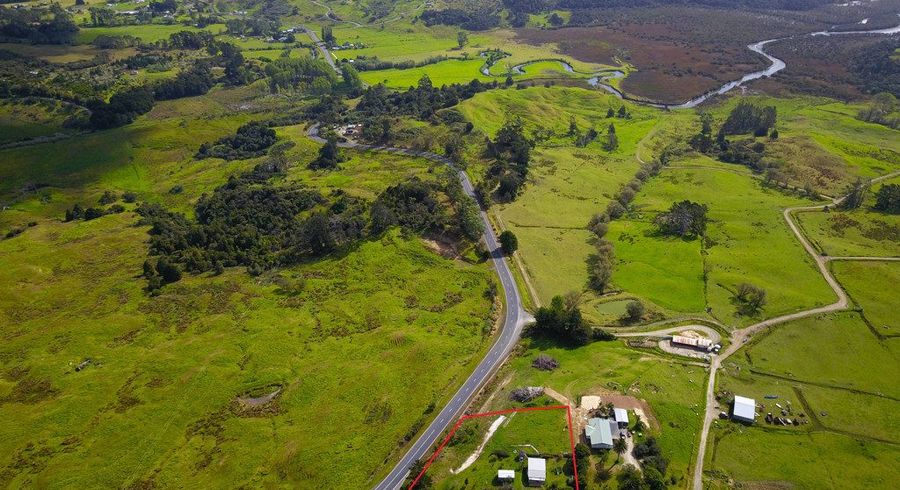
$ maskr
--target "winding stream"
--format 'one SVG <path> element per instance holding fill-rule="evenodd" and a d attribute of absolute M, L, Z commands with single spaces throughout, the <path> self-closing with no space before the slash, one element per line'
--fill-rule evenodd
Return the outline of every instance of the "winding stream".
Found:
<path fill-rule="evenodd" d="M 805 34 L 761 41 L 748 45 L 748 49 L 767 58 L 770 64 L 767 68 L 744 75 L 741 79 L 729 82 L 716 89 L 680 104 L 667 104 L 652 102 L 631 98 L 616 88 L 598 81 L 593 84 L 614 94 L 620 98 L 655 107 L 676 109 L 696 107 L 711 97 L 723 94 L 750 81 L 765 77 L 769 77 L 782 70 L 787 66 L 785 62 L 765 52 L 764 47 L 771 43 L 791 38 L 806 37 L 869 34 L 878 34 L 891 35 L 900 33 L 900 25 L 891 28 L 871 30 L 841 31 L 821 31 Z"/>
<path fill-rule="evenodd" d="M 871 30 L 837 31 L 822 31 L 760 41 L 746 46 L 748 49 L 765 57 L 770 63 L 767 68 L 747 74 L 737 80 L 730 81 L 718 88 L 679 104 L 671 104 L 649 101 L 630 97 L 617 88 L 609 84 L 610 80 L 623 78 L 626 74 L 618 70 L 598 72 L 586 80 L 589 85 L 608 91 L 619 98 L 641 104 L 659 108 L 680 109 L 696 107 L 712 97 L 724 94 L 753 80 L 769 77 L 786 68 L 786 62 L 765 52 L 764 47 L 771 43 L 792 38 L 826 36 L 872 34 L 892 35 L 900 33 L 900 25 L 890 28 Z M 525 68 L 529 65 L 540 62 L 553 61 L 558 62 L 566 72 L 576 73 L 571 64 L 561 60 L 533 60 L 513 66 L 511 70 L 513 74 L 521 75 L 525 73 Z M 485 64 L 480 71 L 486 76 L 491 76 L 490 69 L 492 64 Z"/>

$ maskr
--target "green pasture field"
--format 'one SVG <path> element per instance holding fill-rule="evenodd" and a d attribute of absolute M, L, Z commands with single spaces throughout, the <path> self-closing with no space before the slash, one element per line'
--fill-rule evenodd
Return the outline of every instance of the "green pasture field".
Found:
<path fill-rule="evenodd" d="M 423 75 L 427 75 L 435 86 L 447 85 L 456 83 L 465 84 L 475 79 L 485 82 L 493 81 L 495 77 L 487 77 L 481 73 L 480 68 L 485 62 L 480 57 L 467 60 L 458 60 L 454 59 L 420 67 L 405 69 L 392 69 L 360 72 L 361 79 L 368 84 L 372 85 L 383 83 L 388 87 L 402 90 L 416 85 Z"/>
<path fill-rule="evenodd" d="M 434 56 L 460 56 L 466 51 L 474 59 L 478 59 L 478 50 L 475 46 L 486 40 L 482 35 L 474 33 L 469 34 L 469 46 L 462 50 L 458 49 L 457 34 L 458 29 L 451 26 L 433 26 L 429 28 L 421 24 L 406 27 L 396 26 L 383 30 L 373 27 L 358 27 L 345 24 L 333 27 L 333 32 L 338 44 L 346 43 L 365 44 L 366 48 L 333 51 L 332 55 L 337 59 L 354 59 L 361 56 L 376 57 L 385 61 L 421 61 Z"/>
<path fill-rule="evenodd" d="M 394 233 L 364 243 L 340 255 L 278 271 L 283 276 L 306 283 L 299 294 L 281 291 L 270 274 L 254 278 L 238 267 L 215 277 L 189 276 L 149 297 L 139 272 L 147 254 L 147 230 L 131 210 L 90 221 L 61 222 L 62 212 L 76 202 L 91 206 L 105 190 L 138 192 L 140 200 L 156 201 L 191 216 L 194 200 L 259 161 L 193 160 L 198 145 L 230 133 L 240 124 L 275 113 L 279 102 L 252 87 L 214 91 L 205 96 L 158 103 L 152 111 L 126 127 L 74 137 L 66 141 L 0 150 L 0 195 L 14 204 L 0 215 L 0 231 L 37 221 L 20 236 L 0 241 L 0 387 L 0 418 L 11 422 L 0 427 L 0 465 L 4 480 L 19 485 L 114 487 L 137 485 L 224 487 L 288 484 L 300 488 L 338 487 L 368 488 L 400 453 L 403 436 L 434 415 L 429 406 L 441 407 L 487 348 L 492 305 L 483 295 L 491 275 L 487 266 L 442 258 L 414 239 Z M 327 189 L 340 189 L 369 198 L 404 176 L 437 176 L 424 161 L 379 154 L 348 153 L 351 158 L 332 174 L 312 172 L 305 167 L 319 147 L 304 137 L 304 127 L 278 128 L 279 137 L 297 143 L 287 154 L 295 165 L 284 180 Z M 281 385 L 277 402 L 261 412 L 242 410 L 235 397 L 266 394 Z M 18 194 L 26 183 L 48 184 L 33 195 Z M 73 370 L 86 357 L 95 361 L 82 372 Z M 178 184 L 182 193 L 169 193 Z"/>
<path fill-rule="evenodd" d="M 862 309 L 862 313 L 875 331 L 884 336 L 900 336 L 900 327 L 896 310 L 896 285 L 900 283 L 900 264 L 888 262 L 851 262 L 837 261 L 830 264 L 831 270 L 853 300 Z"/>
<path fill-rule="evenodd" d="M 883 213 L 867 209 L 846 212 L 837 210 L 804 212 L 795 214 L 810 237 L 822 252 L 831 256 L 900 256 L 900 216 Z"/>
<path fill-rule="evenodd" d="M 752 366 L 744 362 L 728 364 L 718 381 L 718 390 L 748 397 L 765 406 L 755 424 L 763 429 L 791 432 L 829 431 L 882 442 L 900 443 L 900 427 L 892 414 L 898 407 L 898 400 L 869 393 L 853 391 L 840 387 L 828 387 L 815 380 L 810 383 L 785 377 L 768 376 L 758 372 L 751 372 Z M 764 418 L 766 412 L 781 417 L 781 409 L 776 404 L 784 408 L 791 408 L 788 417 L 809 422 L 794 426 L 769 425 Z M 729 405 L 721 405 L 721 411 L 730 411 Z M 722 427 L 733 422 L 720 421 Z M 773 395 L 778 397 L 773 399 L 765 398 Z"/>
<path fill-rule="evenodd" d="M 888 214 L 874 210 L 875 194 L 882 185 L 893 183 L 900 183 L 900 179 L 894 178 L 873 185 L 863 206 L 858 209 L 847 211 L 838 210 L 833 208 L 828 211 L 812 211 L 795 214 L 810 239 L 822 253 L 832 256 L 900 256 L 900 216 Z"/>
<path fill-rule="evenodd" d="M 13 210 L 24 207 L 34 207 L 40 215 L 61 216 L 65 209 L 75 203 L 92 204 L 105 190 L 136 191 L 142 199 L 157 200 L 177 209 L 187 211 L 200 193 L 210 191 L 233 174 L 252 168 L 253 161 L 225 162 L 214 159 L 195 161 L 193 156 L 201 143 L 214 140 L 232 132 L 243 123 L 268 115 L 277 99 L 262 96 L 249 86 L 238 89 L 216 89 L 204 96 L 158 103 L 151 112 L 125 127 L 91 133 L 74 138 L 36 145 L 0 150 L 0 158 L 5 163 L 0 168 L 0 196 L 7 199 L 16 196 L 16 191 L 26 184 L 47 185 L 27 200 L 31 202 L 13 206 Z M 184 193 L 174 194 L 168 192 L 176 185 L 182 185 Z M 0 216 L 0 226 L 6 221 L 16 218 Z M 250 110 L 234 111 L 236 106 L 243 106 Z"/>
<path fill-rule="evenodd" d="M 182 31 L 190 31 L 197 32 L 203 30 L 208 31 L 214 34 L 224 32 L 225 28 L 224 24 L 212 24 L 201 29 L 193 26 L 187 26 L 179 24 L 173 24 L 169 25 L 161 24 L 143 24 L 145 25 L 101 27 L 82 27 L 79 32 L 76 38 L 76 42 L 80 44 L 89 44 L 97 37 L 101 35 L 114 36 L 129 35 L 137 37 L 146 43 L 152 43 L 164 39 L 168 39 L 171 34 Z"/>
<path fill-rule="evenodd" d="M 882 468 L 895 467 L 900 458 L 900 426 L 893 415 L 898 407 L 897 390 L 893 381 L 897 376 L 896 350 L 890 340 L 879 340 L 856 312 L 842 312 L 799 320 L 777 327 L 747 348 L 743 356 L 725 364 L 717 389 L 751 397 L 766 405 L 766 412 L 781 413 L 774 403 L 793 406 L 793 417 L 805 412 L 811 423 L 780 428 L 758 419 L 754 427 L 746 427 L 727 421 L 717 421 L 712 432 L 713 443 L 708 469 L 722 472 L 740 482 L 765 481 L 783 481 L 799 488 L 871 488 L 880 486 L 872 475 L 889 479 Z M 723 474 L 707 473 L 722 483 Z M 777 399 L 764 399 L 767 394 L 778 395 Z"/>
<path fill-rule="evenodd" d="M 505 223 L 519 238 L 521 255 L 543 302 L 547 302 L 552 296 L 573 290 L 581 291 L 587 288 L 587 256 L 594 251 L 590 234 L 585 228 L 592 215 L 602 211 L 620 186 L 632 179 L 640 164 L 633 156 L 639 143 L 657 123 L 658 112 L 626 104 L 632 115 L 631 119 L 605 119 L 608 107 L 617 108 L 623 103 L 610 95 L 586 89 L 533 87 L 522 90 L 510 89 L 479 94 L 461 104 L 459 109 L 480 131 L 492 136 L 505 121 L 513 117 L 520 117 L 528 132 L 540 127 L 554 130 L 556 136 L 534 150 L 528 180 L 524 191 L 514 202 L 497 204 L 498 212 Z M 574 138 L 566 136 L 570 116 L 574 116 L 581 132 L 592 126 L 601 133 L 597 140 L 584 148 L 574 147 Z M 620 145 L 618 151 L 608 152 L 601 148 L 609 122 L 615 123 Z"/>
<path fill-rule="evenodd" d="M 252 279 L 240 268 L 216 277 L 187 277 L 155 298 L 146 296 L 139 273 L 145 254 L 146 227 L 134 227 L 135 215 L 127 213 L 86 222 L 62 223 L 49 219 L 16 238 L 0 241 L 1 331 L 6 340 L 0 349 L 4 378 L 0 385 L 0 412 L 4 421 L 0 446 L 3 467 L 18 457 L 29 465 L 8 474 L 8 481 L 25 486 L 39 482 L 53 486 L 124 486 L 146 478 L 160 485 L 235 486 L 281 482 L 308 489 L 356 482 L 364 489 L 385 458 L 395 457 L 398 442 L 434 402 L 440 407 L 490 342 L 484 335 L 490 304 L 479 294 L 465 294 L 487 288 L 488 269 L 440 258 L 415 239 L 405 240 L 394 234 L 361 245 L 349 254 L 281 271 L 284 276 L 306 279 L 306 287 L 297 295 L 284 293 L 267 278 Z M 260 394 L 276 384 L 284 389 L 271 413 L 251 415 L 234 412 L 234 398 L 250 390 Z M 72 368 L 86 358 L 95 360 L 91 367 L 79 373 Z M 447 303 L 447 294 L 462 293 L 461 303 Z"/>
<path fill-rule="evenodd" d="M 707 242 L 697 263 L 690 267 L 680 262 L 677 270 L 665 271 L 670 275 L 688 274 L 678 280 L 686 284 L 693 283 L 692 290 L 696 292 L 701 279 L 696 275 L 696 270 L 706 270 L 706 300 L 716 318 L 730 326 L 745 325 L 759 319 L 737 315 L 731 292 L 739 283 L 746 282 L 765 288 L 767 292 L 768 303 L 759 317 L 767 317 L 833 302 L 833 295 L 812 261 L 788 227 L 782 215 L 783 208 L 811 203 L 766 187 L 741 167 L 698 156 L 676 161 L 645 185 L 632 204 L 636 210 L 628 219 L 648 223 L 674 203 L 685 199 L 707 205 L 710 222 L 707 227 Z M 674 293 L 663 290 L 659 298 L 643 283 L 643 269 L 626 263 L 613 273 L 613 283 L 634 284 L 638 289 L 633 292 L 655 302 L 672 303 Z M 644 244 L 662 238 L 648 238 L 614 242 L 622 257 L 648 257 L 659 254 L 661 243 L 648 250 L 641 248 Z M 619 230 L 622 225 L 614 224 L 612 228 Z"/>
<path fill-rule="evenodd" d="M 733 105 L 739 100 L 749 100 L 760 105 L 774 105 L 778 112 L 779 140 L 767 143 L 767 155 L 785 166 L 785 173 L 794 184 L 801 186 L 808 184 L 820 192 L 834 196 L 840 195 L 858 178 L 871 178 L 900 169 L 900 140 L 896 136 L 896 131 L 881 125 L 857 120 L 856 115 L 864 106 L 857 104 L 847 104 L 824 98 L 802 97 L 791 98 L 753 97 L 744 98 L 732 97 L 724 104 L 712 110 L 718 123 L 722 122 Z"/>
<path fill-rule="evenodd" d="M 42 136 L 48 136 L 58 133 L 69 133 L 73 130 L 64 129 L 62 125 L 66 119 L 65 106 L 61 104 L 40 102 L 32 104 L 25 104 L 7 100 L 0 103 L 0 145 Z"/>
<path fill-rule="evenodd" d="M 674 311 L 702 313 L 706 305 L 703 275 L 703 260 L 700 240 L 688 240 L 672 237 L 660 237 L 652 223 L 628 220 L 619 220 L 611 222 L 606 239 L 615 244 L 616 266 L 613 279 L 617 287 L 651 300 L 655 304 Z"/>
<path fill-rule="evenodd" d="M 344 154 L 348 159 L 340 164 L 340 172 L 309 170 L 306 165 L 317 157 L 319 145 L 306 137 L 306 125 L 299 125 L 279 128 L 278 133 L 297 144 L 286 155 L 296 163 L 284 180 L 318 189 L 327 196 L 332 190 L 341 189 L 349 193 L 372 201 L 386 188 L 392 184 L 414 178 L 430 181 L 444 173 L 446 167 L 429 160 L 379 152 L 343 150 Z"/>
<path fill-rule="evenodd" d="M 724 472 L 739 483 L 755 486 L 774 487 L 786 486 L 799 489 L 860 489 L 883 488 L 885 482 L 896 481 L 900 476 L 900 449 L 893 445 L 859 439 L 829 432 L 797 433 L 767 430 L 756 427 L 733 430 L 724 434 L 718 431 L 712 432 L 716 439 L 709 458 L 708 467 L 713 471 Z M 724 480 L 720 479 L 712 483 L 712 488 L 731 488 Z"/>
<path fill-rule="evenodd" d="M 900 422 L 894 415 L 900 405 L 899 400 L 848 391 L 815 386 L 803 386 L 801 392 L 821 424 L 830 430 L 869 439 L 900 444 Z"/>
<path fill-rule="evenodd" d="M 900 390 L 894 381 L 900 376 L 900 366 L 897 362 L 897 347 L 888 340 L 879 340 L 856 312 L 841 312 L 803 319 L 778 327 L 745 351 L 745 357 L 752 368 L 761 372 L 822 385 L 898 397 Z"/>
<path fill-rule="evenodd" d="M 436 488 L 446 489 L 465 488 L 465 481 L 476 488 L 482 488 L 495 480 L 498 469 L 513 469 L 517 475 L 512 488 L 519 489 L 528 488 L 523 479 L 526 475 L 526 462 L 516 462 L 517 450 L 524 450 L 528 456 L 535 457 L 541 455 L 547 458 L 547 485 L 564 485 L 566 480 L 563 470 L 567 462 L 571 460 L 571 452 L 568 427 L 565 409 L 552 409 L 505 414 L 506 418 L 493 435 L 476 461 L 469 468 L 454 474 L 448 470 L 459 468 L 462 463 L 482 442 L 489 426 L 495 421 L 497 417 L 488 417 L 477 422 L 466 444 L 447 447 L 428 473 L 438 482 Z M 475 421 L 466 421 L 460 430 L 465 431 L 467 425 Z M 537 454 L 530 446 L 537 448 Z"/>
<path fill-rule="evenodd" d="M 543 341 L 526 339 L 522 341 L 522 348 L 498 374 L 497 379 L 512 378 L 496 395 L 490 409 L 500 409 L 521 405 L 508 400 L 510 390 L 525 386 L 539 386 L 550 387 L 568 398 L 572 403 L 578 404 L 583 395 L 623 394 L 646 400 L 660 426 L 660 431 L 651 431 L 658 439 L 664 455 L 671 460 L 667 476 L 674 476 L 682 488 L 689 482 L 696 437 L 701 425 L 705 371 L 701 368 L 628 348 L 621 341 L 597 342 L 578 348 L 559 347 Z M 542 371 L 531 367 L 532 360 L 543 352 L 559 361 L 560 367 L 553 371 Z M 545 397 L 547 403 L 559 403 Z"/>

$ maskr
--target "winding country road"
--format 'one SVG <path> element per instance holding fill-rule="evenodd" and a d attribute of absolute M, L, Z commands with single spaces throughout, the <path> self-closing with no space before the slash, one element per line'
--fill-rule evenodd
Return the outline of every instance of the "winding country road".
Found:
<path fill-rule="evenodd" d="M 401 486 L 409 472 L 410 466 L 427 454 L 443 432 L 453 424 L 466 407 L 471 399 L 493 375 L 507 357 L 519 339 L 523 327 L 532 320 L 531 315 L 524 310 L 520 294 L 507 262 L 502 253 L 493 229 L 486 213 L 481 210 L 481 217 L 484 224 L 483 238 L 491 255 L 491 259 L 504 292 L 505 300 L 505 314 L 501 331 L 491 348 L 476 368 L 414 443 L 409 446 L 405 454 L 385 478 L 373 488 L 377 490 L 395 490 Z M 446 157 L 428 152 L 393 147 L 366 145 L 348 141 L 337 144 L 341 147 L 362 150 L 386 152 L 428 159 L 445 165 L 456 171 L 465 193 L 474 199 L 476 194 L 467 174 Z M 321 144 L 326 141 L 318 135 L 318 124 L 313 124 L 308 131 L 308 136 Z"/>
<path fill-rule="evenodd" d="M 729 346 L 711 360 L 706 395 L 706 408 L 693 478 L 693 490 L 702 490 L 704 461 L 709 431 L 719 411 L 715 397 L 715 381 L 717 372 L 723 361 L 736 352 L 749 341 L 754 334 L 773 326 L 795 320 L 830 312 L 845 310 L 849 304 L 848 296 L 839 283 L 829 270 L 827 264 L 831 260 L 891 260 L 895 258 L 873 257 L 850 257 L 832 258 L 819 254 L 810 243 L 792 217 L 795 212 L 822 210 L 826 205 L 787 208 L 782 213 L 791 230 L 815 262 L 822 275 L 837 297 L 837 301 L 829 305 L 775 317 L 732 332 Z M 900 175 L 900 170 L 870 180 L 870 184 Z M 846 197 L 833 199 L 833 206 L 842 202 Z"/>

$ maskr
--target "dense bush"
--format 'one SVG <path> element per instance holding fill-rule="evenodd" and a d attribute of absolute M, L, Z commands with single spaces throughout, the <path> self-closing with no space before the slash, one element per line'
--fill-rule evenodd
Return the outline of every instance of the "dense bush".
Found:
<path fill-rule="evenodd" d="M 0 37 L 5 37 L 29 41 L 38 44 L 68 44 L 73 42 L 79 30 L 71 15 L 55 2 L 48 8 L 33 7 L 16 9 L 12 8 L 0 8 Z"/>
<path fill-rule="evenodd" d="M 206 94 L 213 86 L 215 82 L 209 67 L 204 63 L 197 63 L 190 68 L 182 71 L 173 79 L 165 80 L 157 83 L 154 89 L 154 95 L 156 100 L 167 100 Z"/>
<path fill-rule="evenodd" d="M 885 184 L 876 193 L 876 202 L 873 208 L 879 211 L 891 214 L 900 214 L 900 185 L 896 184 Z"/>
<path fill-rule="evenodd" d="M 497 27 L 500 23 L 500 14 L 499 10 L 494 2 L 471 2 L 466 5 L 467 9 L 457 8 L 453 8 L 438 10 L 427 9 L 419 16 L 427 26 L 440 24 L 449 25 L 456 25 L 465 29 L 476 31 L 485 30 Z"/>
<path fill-rule="evenodd" d="M 576 304 L 567 304 L 561 296 L 555 296 L 548 307 L 540 307 L 535 314 L 535 322 L 529 329 L 530 335 L 544 335 L 568 343 L 579 345 L 587 344 L 592 339 L 591 328 L 583 318 Z"/>
<path fill-rule="evenodd" d="M 228 160 L 247 159 L 262 156 L 268 148 L 276 142 L 276 133 L 263 122 L 253 121 L 238 128 L 235 134 L 221 138 L 212 144 L 206 142 L 200 146 L 196 158 L 200 159 L 213 157 Z"/>
<path fill-rule="evenodd" d="M 298 58 L 280 58 L 266 65 L 265 72 L 269 79 L 270 88 L 273 93 L 282 90 L 297 90 L 308 91 L 317 95 L 323 95 L 331 92 L 338 82 L 338 77 L 334 70 L 326 61 L 306 56 Z"/>
<path fill-rule="evenodd" d="M 759 107 L 747 101 L 741 101 L 733 108 L 728 117 L 722 126 L 721 131 L 728 135 L 752 133 L 756 136 L 764 136 L 768 134 L 769 129 L 775 125 L 777 115 L 776 108 L 772 106 Z"/>
<path fill-rule="evenodd" d="M 693 237 L 702 236 L 705 230 L 708 219 L 707 214 L 708 209 L 706 205 L 696 203 L 686 200 L 671 204 L 669 211 L 658 215 L 655 220 L 660 232 L 665 235 L 673 235 L 685 237 Z"/>
<path fill-rule="evenodd" d="M 91 126 L 98 129 L 103 129 L 116 127 L 131 123 L 137 116 L 147 113 L 153 108 L 154 102 L 153 91 L 147 86 L 140 86 L 131 88 L 118 92 L 111 97 L 108 103 L 98 102 L 91 104 L 92 113 L 90 119 Z"/>
<path fill-rule="evenodd" d="M 462 100 L 470 98 L 476 94 L 497 86 L 495 82 L 486 84 L 474 79 L 466 84 L 456 84 L 448 85 L 437 88 L 433 86 L 429 77 L 425 75 L 419 81 L 417 86 L 401 92 L 390 91 L 382 84 L 375 85 L 366 89 L 356 109 L 357 113 L 364 118 L 373 118 L 385 115 L 407 115 L 426 120 L 430 120 L 435 117 L 438 110 L 450 107 Z"/>

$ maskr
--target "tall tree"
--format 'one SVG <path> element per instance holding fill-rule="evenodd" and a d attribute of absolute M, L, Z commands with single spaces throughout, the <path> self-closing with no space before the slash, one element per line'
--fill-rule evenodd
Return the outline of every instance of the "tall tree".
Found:
<path fill-rule="evenodd" d="M 615 127 L 613 123 L 610 123 L 608 128 L 607 137 L 607 141 L 605 147 L 606 151 L 615 151 L 619 145 Z"/>

